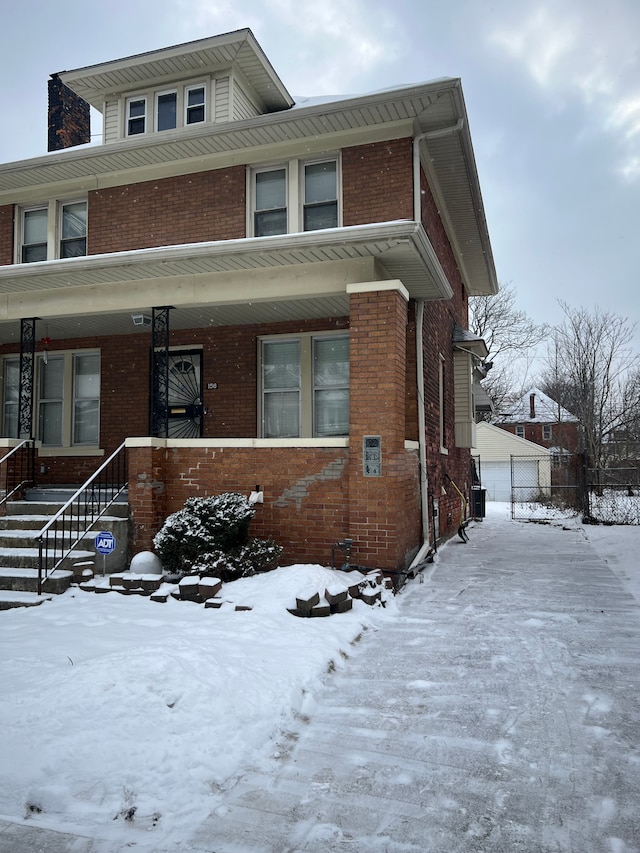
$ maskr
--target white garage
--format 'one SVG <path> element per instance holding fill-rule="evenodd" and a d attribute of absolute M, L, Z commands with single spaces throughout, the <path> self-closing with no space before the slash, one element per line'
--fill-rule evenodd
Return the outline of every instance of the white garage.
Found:
<path fill-rule="evenodd" d="M 483 422 L 477 425 L 476 447 L 473 452 L 474 456 L 479 457 L 481 484 L 486 491 L 486 500 L 510 502 L 512 498 L 512 467 L 513 473 L 516 501 L 530 501 L 551 486 L 551 454 L 546 448 L 523 439 L 490 424 Z"/>

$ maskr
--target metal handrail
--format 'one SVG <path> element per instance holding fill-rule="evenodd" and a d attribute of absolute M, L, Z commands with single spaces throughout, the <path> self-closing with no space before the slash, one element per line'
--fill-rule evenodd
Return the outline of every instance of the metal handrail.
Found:
<path fill-rule="evenodd" d="M 126 448 L 124 441 L 118 448 L 67 501 L 39 532 L 37 537 L 39 554 L 38 571 L 38 595 L 42 594 L 42 586 L 51 574 L 58 569 L 71 552 L 82 540 L 94 524 L 104 515 L 107 510 L 128 487 Z"/>
<path fill-rule="evenodd" d="M 0 498 L 0 506 L 4 504 L 17 492 L 23 488 L 34 484 L 35 460 L 35 441 L 30 438 L 22 441 L 13 448 L 0 459 L 0 471 L 5 464 L 5 484 L 4 493 Z"/>

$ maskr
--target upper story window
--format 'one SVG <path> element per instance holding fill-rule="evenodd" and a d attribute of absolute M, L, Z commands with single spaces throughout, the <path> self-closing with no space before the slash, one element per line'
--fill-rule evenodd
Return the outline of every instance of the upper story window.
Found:
<path fill-rule="evenodd" d="M 86 255 L 87 220 L 87 202 L 74 202 L 61 205 L 61 227 L 60 250 L 59 254 L 60 258 L 67 258 L 78 257 Z"/>
<path fill-rule="evenodd" d="M 186 87 L 185 94 L 185 124 L 189 125 L 195 123 L 204 122 L 206 118 L 205 101 L 206 91 L 204 85 Z"/>
<path fill-rule="evenodd" d="M 26 263 L 41 261 L 47 259 L 48 237 L 48 219 L 49 211 L 47 206 L 23 211 L 22 230 L 22 239 L 21 262 Z"/>
<path fill-rule="evenodd" d="M 515 427 L 515 434 L 517 437 L 524 438 L 525 436 L 525 429 L 523 425 L 519 425 Z"/>
<path fill-rule="evenodd" d="M 337 158 L 309 162 L 292 161 L 269 168 L 254 169 L 250 173 L 249 195 L 251 207 L 249 226 L 253 236 L 265 236 L 338 227 L 340 219 L 339 198 L 339 162 Z"/>
<path fill-rule="evenodd" d="M 147 133 L 152 130 L 160 132 L 207 121 L 207 94 L 209 86 L 204 81 L 166 90 L 151 91 L 125 98 L 125 136 L 129 137 Z"/>
<path fill-rule="evenodd" d="M 548 424 L 544 424 L 542 428 L 542 434 L 543 440 L 548 441 L 552 440 L 552 425 Z"/>
<path fill-rule="evenodd" d="M 146 97 L 138 97 L 136 98 L 131 98 L 127 100 L 127 136 L 142 134 L 146 133 L 147 125 L 147 101 Z"/>
<path fill-rule="evenodd" d="M 177 128 L 177 91 L 161 93 L 156 96 L 156 129 L 160 131 Z"/>
<path fill-rule="evenodd" d="M 254 236 L 265 236 L 287 233 L 287 171 L 283 168 L 255 172 L 255 200 L 254 223 Z"/>
<path fill-rule="evenodd" d="M 304 176 L 303 227 L 305 231 L 337 227 L 338 219 L 337 186 L 337 163 L 334 159 L 323 162 L 304 164 Z"/>
<path fill-rule="evenodd" d="M 53 200 L 37 207 L 23 209 L 18 220 L 18 234 L 16 243 L 19 247 L 17 262 L 29 263 L 59 258 L 72 258 L 87 255 L 87 202 L 83 200 L 60 202 Z"/>

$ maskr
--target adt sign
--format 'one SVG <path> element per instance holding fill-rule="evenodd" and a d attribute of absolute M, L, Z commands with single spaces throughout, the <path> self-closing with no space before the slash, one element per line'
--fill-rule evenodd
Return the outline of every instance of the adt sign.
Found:
<path fill-rule="evenodd" d="M 113 552 L 116 546 L 116 540 L 112 533 L 108 531 L 101 531 L 96 536 L 94 542 L 95 549 L 101 554 L 107 555 Z"/>

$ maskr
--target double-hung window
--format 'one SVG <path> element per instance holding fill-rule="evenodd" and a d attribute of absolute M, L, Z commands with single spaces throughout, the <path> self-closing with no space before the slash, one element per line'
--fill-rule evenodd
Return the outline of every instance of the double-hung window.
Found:
<path fill-rule="evenodd" d="M 203 122 L 206 120 L 206 112 L 205 108 L 206 98 L 206 90 L 204 85 L 186 87 L 185 92 L 185 125 Z"/>
<path fill-rule="evenodd" d="M 542 434 L 543 440 L 548 441 L 552 440 L 552 424 L 543 424 L 542 430 Z"/>
<path fill-rule="evenodd" d="M 288 229 L 287 216 L 287 171 L 284 167 L 267 170 L 262 170 L 255 173 L 255 193 L 254 236 L 268 236 L 286 233 Z"/>
<path fill-rule="evenodd" d="M 335 158 L 305 162 L 293 159 L 281 165 L 251 170 L 250 176 L 251 184 L 248 196 L 251 200 L 251 215 L 248 219 L 248 226 L 252 231 L 253 236 L 266 236 L 339 227 L 340 222 L 339 203 L 339 160 Z"/>
<path fill-rule="evenodd" d="M 48 255 L 48 224 L 49 210 L 47 206 L 23 210 L 22 227 L 21 263 L 28 263 L 46 260 Z"/>
<path fill-rule="evenodd" d="M 61 234 L 59 254 L 60 258 L 72 258 L 86 255 L 87 219 L 87 202 L 73 202 L 61 204 Z"/>
<path fill-rule="evenodd" d="M 261 341 L 261 436 L 267 438 L 323 437 L 349 435 L 349 335 L 330 335 L 314 334 L 283 338 L 268 338 Z"/>
<path fill-rule="evenodd" d="M 145 133 L 147 128 L 146 126 L 147 114 L 147 101 L 146 97 L 135 97 L 127 99 L 126 116 L 126 130 L 127 136 L 131 136 Z"/>
<path fill-rule="evenodd" d="M 335 160 L 323 161 L 325 162 L 309 163 L 304 165 L 303 231 L 307 231 L 338 227 L 337 178 L 337 164 Z"/>
<path fill-rule="evenodd" d="M 22 263 L 30 263 L 57 258 L 73 258 L 87 255 L 87 201 L 77 201 L 57 202 L 52 200 L 45 205 L 23 209 L 19 219 L 20 225 L 18 237 L 19 252 L 17 259 Z"/>

